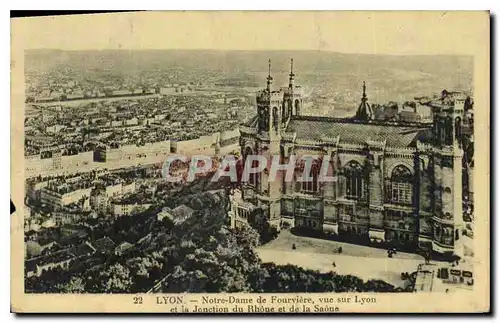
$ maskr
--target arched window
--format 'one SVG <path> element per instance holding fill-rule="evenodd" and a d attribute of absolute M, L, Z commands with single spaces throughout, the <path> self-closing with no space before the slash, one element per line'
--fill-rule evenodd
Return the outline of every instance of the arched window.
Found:
<path fill-rule="evenodd" d="M 269 107 L 262 107 L 258 109 L 259 113 L 259 120 L 258 122 L 260 131 L 268 131 L 270 126 L 269 124 L 270 112 Z"/>
<path fill-rule="evenodd" d="M 265 113 L 264 109 L 259 109 L 258 114 L 259 114 L 258 119 L 259 130 L 262 131 L 266 130 L 265 129 Z"/>
<path fill-rule="evenodd" d="M 287 117 L 293 114 L 293 104 L 291 99 L 289 99 L 288 102 Z"/>
<path fill-rule="evenodd" d="M 439 241 L 441 240 L 442 236 L 442 232 L 440 226 L 435 225 L 437 226 L 435 226 L 434 234 L 434 238 Z"/>
<path fill-rule="evenodd" d="M 447 117 L 445 122 L 446 126 L 446 140 L 445 144 L 448 145 L 452 145 L 453 143 L 453 134 L 454 136 L 453 127 L 453 121 L 451 117 Z"/>
<path fill-rule="evenodd" d="M 443 230 L 442 240 L 440 242 L 447 245 L 453 245 L 454 237 L 454 232 L 453 228 L 448 227 L 444 227 Z"/>
<path fill-rule="evenodd" d="M 298 99 L 296 99 L 295 102 L 295 113 L 296 115 L 300 115 L 300 103 Z"/>
<path fill-rule="evenodd" d="M 355 161 L 351 161 L 345 166 L 346 190 L 346 199 L 352 199 L 357 200 L 362 198 L 364 194 L 363 190 L 364 182 L 363 170 L 361 165 Z"/>
<path fill-rule="evenodd" d="M 311 180 L 305 181 L 302 182 L 302 191 L 306 193 L 316 193 L 318 190 L 318 178 L 320 170 L 320 166 L 318 161 L 314 160 L 310 168 L 309 178 L 311 178 Z M 306 167 L 304 167 L 304 171 L 306 171 Z"/>
<path fill-rule="evenodd" d="M 445 144 L 446 142 L 446 125 L 445 120 L 441 119 L 439 119 L 438 132 L 439 130 L 439 136 L 441 144 Z"/>
<path fill-rule="evenodd" d="M 276 131 L 278 128 L 279 119 L 278 114 L 278 109 L 279 108 L 275 107 L 273 109 L 273 126 L 275 129 Z"/>
<path fill-rule="evenodd" d="M 248 180 L 248 184 L 251 185 L 256 186 L 257 184 L 258 178 L 258 174 L 254 173 L 250 173 L 249 176 Z M 245 161 L 248 156 L 253 155 L 253 152 L 251 148 L 249 147 L 248 146 L 245 150 Z M 252 162 L 252 168 L 254 168 L 258 167 L 258 161 L 254 160 Z"/>
<path fill-rule="evenodd" d="M 398 165 L 392 172 L 391 176 L 389 194 L 390 202 L 398 204 L 404 204 L 411 205 L 413 200 L 413 176 L 411 172 L 407 167 L 402 165 Z"/>
<path fill-rule="evenodd" d="M 457 117 L 456 119 L 455 117 L 455 136 L 456 140 L 460 143 L 462 142 L 462 125 L 461 118 Z"/>
<path fill-rule="evenodd" d="M 269 120 L 270 118 L 270 114 L 271 112 L 269 107 L 266 107 L 265 110 L 265 131 L 269 131 L 268 130 L 270 126 Z"/>

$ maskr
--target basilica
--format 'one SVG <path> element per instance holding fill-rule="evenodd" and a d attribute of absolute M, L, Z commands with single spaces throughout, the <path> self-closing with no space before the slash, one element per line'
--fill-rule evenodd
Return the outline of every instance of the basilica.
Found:
<path fill-rule="evenodd" d="M 300 86 L 296 85 L 292 59 L 288 87 L 274 88 L 270 60 L 266 88 L 256 94 L 256 116 L 240 128 L 240 144 L 243 157 L 256 154 L 263 155 L 269 160 L 275 155 L 280 155 L 283 165 L 293 156 L 315 155 L 320 156 L 329 156 L 329 171 L 335 180 L 331 182 L 318 181 L 318 167 L 310 169 L 310 180 L 303 182 L 297 181 L 304 169 L 298 167 L 294 173 L 294 181 L 269 181 L 269 170 L 253 175 L 241 188 L 241 200 L 234 200 L 230 212 L 232 224 L 247 220 L 250 213 L 257 209 L 261 211 L 273 225 L 279 227 L 286 223 L 292 227 L 302 228 L 366 243 L 388 243 L 392 245 L 425 250 L 444 255 L 462 255 L 463 251 L 461 241 L 464 229 L 462 175 L 463 152 L 461 131 L 467 100 L 459 97 L 446 97 L 431 103 L 433 123 L 386 122 L 376 121 L 369 103 L 364 82 L 359 108 L 353 118 L 341 118 L 306 116 L 302 115 L 303 96 Z"/>

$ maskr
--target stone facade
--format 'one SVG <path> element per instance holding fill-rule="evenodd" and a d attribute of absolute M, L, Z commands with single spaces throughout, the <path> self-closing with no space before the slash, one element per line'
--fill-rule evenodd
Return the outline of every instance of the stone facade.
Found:
<path fill-rule="evenodd" d="M 462 203 L 462 150 L 460 136 L 461 121 L 464 113 L 463 102 L 456 100 L 433 106 L 433 124 L 389 124 L 376 122 L 370 118 L 371 114 L 359 110 L 369 107 L 363 85 L 362 103 L 356 115 L 363 115 L 363 121 L 356 117 L 349 119 L 301 116 L 302 97 L 301 88 L 294 85 L 293 60 L 289 86 L 278 90 L 272 89 L 272 79 L 270 71 L 267 80 L 267 88 L 257 94 L 257 116 L 241 128 L 240 146 L 244 157 L 253 154 L 265 155 L 268 161 L 278 154 L 282 164 L 287 164 L 293 156 L 296 160 L 307 155 L 319 156 L 319 164 L 329 156 L 328 174 L 335 179 L 331 182 L 318 181 L 318 167 L 311 169 L 311 182 L 299 182 L 304 169 L 296 167 L 292 182 L 286 182 L 283 175 L 280 180 L 269 181 L 269 169 L 252 177 L 242 187 L 242 197 L 244 201 L 262 209 L 271 223 L 278 225 L 285 220 L 295 227 L 301 227 L 347 237 L 354 241 L 385 242 L 407 248 L 420 248 L 448 255 L 454 254 L 461 255 L 460 240 L 463 228 Z"/>

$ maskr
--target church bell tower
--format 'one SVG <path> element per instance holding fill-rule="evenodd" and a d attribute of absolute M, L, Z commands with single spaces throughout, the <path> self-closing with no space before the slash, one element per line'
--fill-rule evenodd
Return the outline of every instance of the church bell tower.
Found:
<path fill-rule="evenodd" d="M 281 134 L 284 120 L 281 108 L 283 104 L 283 95 L 282 91 L 273 89 L 273 78 L 271 75 L 271 60 L 269 59 L 267 82 L 266 89 L 262 91 L 258 94 L 256 99 L 258 115 L 258 129 L 259 133 L 266 134 L 271 140 L 277 139 Z"/>
<path fill-rule="evenodd" d="M 440 254 L 462 256 L 463 250 L 461 239 L 464 226 L 462 204 L 462 182 L 463 154 L 461 129 L 464 112 L 464 100 L 443 96 L 441 104 L 433 107 L 434 168 L 435 189 L 434 197 L 433 251 Z"/>

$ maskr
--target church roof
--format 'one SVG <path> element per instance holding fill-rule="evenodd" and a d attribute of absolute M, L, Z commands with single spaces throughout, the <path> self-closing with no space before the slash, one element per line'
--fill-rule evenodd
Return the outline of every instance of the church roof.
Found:
<path fill-rule="evenodd" d="M 324 136 L 333 137 L 341 136 L 339 141 L 354 144 L 365 144 L 369 141 L 382 141 L 386 140 L 386 145 L 390 147 L 410 147 L 415 146 L 417 140 L 425 141 L 429 134 L 430 129 L 426 127 L 380 124 L 354 123 L 343 120 L 336 120 L 332 118 L 316 117 L 297 117 L 290 120 L 286 132 L 296 132 L 296 139 L 319 140 Z"/>

